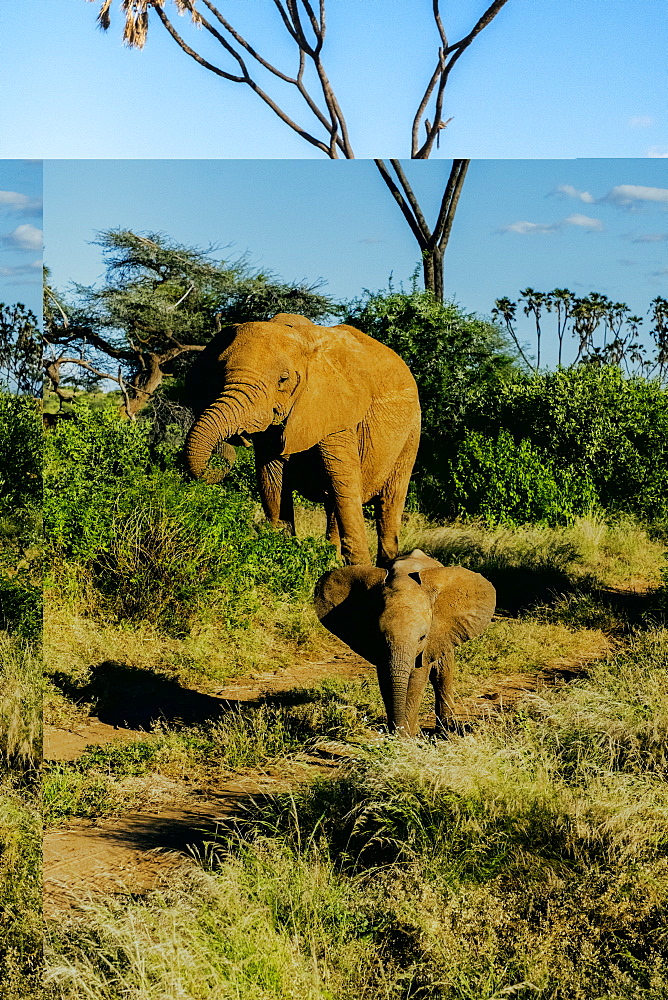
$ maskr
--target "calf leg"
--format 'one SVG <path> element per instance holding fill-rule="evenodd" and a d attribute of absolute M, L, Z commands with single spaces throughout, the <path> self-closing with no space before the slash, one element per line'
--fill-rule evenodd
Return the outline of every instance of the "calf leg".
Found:
<path fill-rule="evenodd" d="M 452 648 L 430 666 L 430 678 L 435 694 L 435 710 L 437 723 L 445 724 L 453 719 L 454 713 L 454 652 Z"/>

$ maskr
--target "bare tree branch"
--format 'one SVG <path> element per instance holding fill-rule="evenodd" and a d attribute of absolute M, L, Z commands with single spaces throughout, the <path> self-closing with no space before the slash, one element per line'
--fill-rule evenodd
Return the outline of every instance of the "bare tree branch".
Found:
<path fill-rule="evenodd" d="M 375 159 L 375 163 L 386 185 L 397 202 L 419 245 L 422 256 L 425 287 L 431 291 L 438 300 L 442 301 L 444 292 L 443 277 L 443 261 L 465 177 L 470 160 L 454 160 L 441 203 L 435 229 L 431 230 L 424 217 L 417 199 L 400 162 L 394 159 L 390 161 L 401 189 L 392 176 L 383 160 Z"/>
<path fill-rule="evenodd" d="M 147 35 L 150 11 L 154 11 L 161 23 L 184 53 L 204 68 L 223 79 L 248 86 L 285 125 L 330 158 L 355 158 L 346 120 L 322 60 L 326 29 L 326 0 L 281 0 L 272 0 L 284 28 L 299 52 L 296 76 L 282 70 L 256 48 L 224 15 L 214 0 L 174 0 L 178 13 L 189 13 L 194 24 L 204 29 L 222 48 L 238 67 L 237 71 L 232 71 L 212 62 L 191 46 L 177 29 L 171 16 L 165 11 L 167 0 L 124 0 L 125 16 L 124 41 L 130 46 L 143 48 Z M 493 0 L 469 33 L 453 44 L 449 45 L 440 10 L 440 0 L 432 0 L 432 13 L 439 40 L 437 61 L 414 116 L 411 132 L 411 158 L 425 159 L 429 157 L 446 123 L 442 120 L 445 89 L 453 66 L 481 31 L 491 22 L 508 0 Z M 259 82 L 245 60 L 244 55 L 277 80 L 296 89 L 310 114 L 324 131 L 324 137 L 308 123 L 301 124 Z M 98 24 L 105 30 L 109 29 L 111 18 L 111 0 L 99 0 Z M 304 79 L 309 64 L 316 76 L 312 86 Z M 218 27 L 201 12 L 202 6 L 211 14 Z M 433 113 L 430 121 L 425 117 L 433 100 Z M 422 142 L 420 134 L 423 123 L 426 129 L 426 137 Z"/>

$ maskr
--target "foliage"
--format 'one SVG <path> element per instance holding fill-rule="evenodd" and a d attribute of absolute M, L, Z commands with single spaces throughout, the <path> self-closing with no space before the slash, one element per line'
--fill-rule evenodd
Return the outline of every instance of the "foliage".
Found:
<path fill-rule="evenodd" d="M 42 379 L 41 370 L 41 336 L 37 317 L 20 302 L 10 306 L 0 302 L 0 388 L 14 392 L 36 396 L 41 390 Z"/>
<path fill-rule="evenodd" d="M 0 629 L 16 633 L 26 639 L 38 639 L 41 631 L 41 564 L 42 432 L 37 402 L 31 397 L 0 393 Z"/>
<path fill-rule="evenodd" d="M 334 550 L 323 540 L 305 539 L 300 542 L 273 531 L 259 531 L 254 527 L 255 503 L 236 480 L 235 489 L 214 487 L 184 478 L 175 467 L 161 468 L 149 441 L 149 424 L 122 420 L 112 402 L 95 410 L 82 399 L 75 404 L 75 419 L 60 421 L 46 439 L 44 519 L 56 557 L 86 567 L 107 612 L 129 619 L 150 621 L 168 628 L 187 629 L 191 617 L 201 611 L 201 602 L 217 601 L 225 610 L 226 620 L 243 625 L 243 600 L 236 612 L 239 599 L 259 585 L 281 594 L 305 593 L 332 560 Z"/>
<path fill-rule="evenodd" d="M 19 507 L 36 506 L 40 504 L 41 496 L 42 437 L 39 406 L 33 398 L 0 392 L 0 512 L 5 514 Z"/>
<path fill-rule="evenodd" d="M 624 374 L 616 364 L 589 363 L 549 372 L 522 372 L 498 327 L 462 313 L 454 303 L 439 304 L 426 292 L 399 293 L 390 291 L 372 294 L 348 305 L 346 319 L 396 350 L 412 370 L 418 384 L 423 414 L 422 442 L 415 470 L 413 493 L 418 509 L 432 517 L 481 516 L 489 523 L 535 521 L 558 523 L 600 508 L 612 514 L 628 513 L 651 521 L 665 516 L 668 509 L 668 392 L 658 380 Z"/>
<path fill-rule="evenodd" d="M 194 351 L 200 349 L 223 324 L 266 319 L 281 311 L 298 312 L 315 319 L 324 317 L 335 307 L 331 300 L 305 284 L 278 282 L 270 273 L 254 273 L 243 258 L 234 261 L 216 259 L 216 247 L 202 248 L 182 246 L 161 233 L 138 234 L 119 228 L 101 233 L 98 238 L 106 263 L 106 282 L 101 288 L 75 285 L 76 304 L 69 305 L 57 291 L 45 285 L 46 372 L 60 398 L 68 398 L 66 384 L 98 385 L 106 379 L 117 383 L 125 396 L 125 407 L 131 415 L 141 410 L 166 376 L 182 375 Z"/>
<path fill-rule="evenodd" d="M 526 438 L 554 469 L 570 477 L 573 485 L 578 477 L 593 484 L 596 502 L 608 512 L 626 512 L 651 520 L 665 515 L 668 501 L 668 393 L 658 381 L 626 376 L 615 366 L 587 366 L 530 375 L 521 375 L 498 386 L 498 390 L 472 405 L 469 415 L 471 428 L 494 439 L 504 427 L 518 443 Z"/>
<path fill-rule="evenodd" d="M 479 432 L 468 432 L 461 442 L 454 459 L 448 457 L 443 462 L 437 479 L 432 475 L 425 477 L 422 490 L 423 503 L 431 510 L 446 510 L 455 516 L 470 516 L 478 518 L 489 524 L 503 523 L 516 524 L 545 521 L 551 524 L 563 523 L 592 511 L 596 504 L 597 496 L 590 477 L 569 467 L 560 469 L 525 437 L 516 443 L 508 430 L 501 429 L 496 440 Z"/>

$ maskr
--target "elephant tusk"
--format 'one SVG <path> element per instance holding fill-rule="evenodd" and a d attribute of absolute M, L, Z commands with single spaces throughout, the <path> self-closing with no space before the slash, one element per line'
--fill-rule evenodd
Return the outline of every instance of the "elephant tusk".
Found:
<path fill-rule="evenodd" d="M 244 448 L 250 448 L 252 445 L 252 443 L 248 436 L 240 432 L 237 436 Z"/>

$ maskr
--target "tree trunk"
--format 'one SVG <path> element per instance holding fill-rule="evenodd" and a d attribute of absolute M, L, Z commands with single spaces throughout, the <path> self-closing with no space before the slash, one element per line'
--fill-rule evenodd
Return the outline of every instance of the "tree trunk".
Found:
<path fill-rule="evenodd" d="M 444 297 L 443 262 L 445 247 L 437 247 L 432 250 L 423 252 L 423 274 L 425 290 L 431 291 L 437 301 L 442 302 Z"/>

